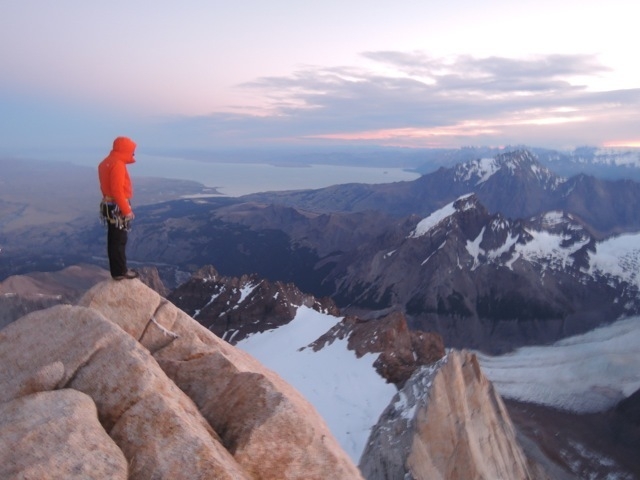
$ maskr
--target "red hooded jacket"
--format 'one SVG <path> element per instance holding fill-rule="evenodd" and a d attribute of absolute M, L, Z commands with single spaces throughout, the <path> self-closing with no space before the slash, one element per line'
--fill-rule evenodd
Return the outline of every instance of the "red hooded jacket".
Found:
<path fill-rule="evenodd" d="M 100 186 L 103 196 L 109 198 L 118 205 L 122 215 L 127 215 L 133 212 L 128 201 L 133 195 L 133 191 L 131 181 L 126 166 L 127 165 L 135 162 L 134 154 L 135 154 L 136 143 L 126 137 L 117 137 L 113 143 L 113 148 L 110 153 L 98 166 L 98 171 Z"/>

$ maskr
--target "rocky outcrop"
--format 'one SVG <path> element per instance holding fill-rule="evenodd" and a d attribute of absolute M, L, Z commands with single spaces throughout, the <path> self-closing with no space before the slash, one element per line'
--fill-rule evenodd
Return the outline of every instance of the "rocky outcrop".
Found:
<path fill-rule="evenodd" d="M 373 430 L 359 466 L 367 480 L 390 479 L 434 479 L 451 480 L 488 479 L 521 479 L 542 478 L 533 472 L 518 444 L 513 426 L 502 401 L 482 372 L 475 355 L 465 352 L 453 351 L 433 366 L 424 367 L 413 376 L 398 393 Z"/>
<path fill-rule="evenodd" d="M 390 382 L 401 388 L 414 372 L 422 366 L 432 364 L 441 359 L 445 354 L 444 344 L 441 337 L 437 334 L 409 329 L 404 315 L 400 312 L 394 312 L 378 319 L 364 320 L 352 316 L 346 317 L 313 343 L 312 347 L 317 351 L 337 338 L 348 338 L 348 348 L 354 351 L 359 358 L 368 353 L 380 353 L 373 365 L 378 374 Z"/>
<path fill-rule="evenodd" d="M 40 478 L 39 471 L 55 471 L 54 478 L 206 478 L 227 479 L 361 478 L 360 473 L 344 453 L 312 406 L 284 381 L 248 355 L 225 343 L 138 280 L 122 282 L 105 281 L 93 287 L 80 301 L 78 306 L 62 305 L 31 313 L 0 331 L 0 364 L 10 367 L 0 370 L 1 440 L 32 448 L 30 457 L 13 448 L 2 448 L 2 471 L 23 478 Z M 29 407 L 55 416 L 55 411 L 67 411 L 79 421 L 52 421 L 52 426 L 63 425 L 55 432 L 48 431 L 44 423 L 35 431 L 25 419 L 37 419 L 25 409 Z M 66 465 L 56 457 L 59 451 L 70 452 Z M 74 440 L 84 444 L 74 448 Z"/>
<path fill-rule="evenodd" d="M 359 472 L 339 446 L 316 411 L 300 394 L 273 372 L 268 370 L 247 354 L 236 349 L 214 335 L 172 304 L 139 282 L 106 282 L 98 285 L 88 292 L 79 303 L 100 311 L 113 320 L 151 352 L 163 370 L 195 403 L 204 417 L 219 435 L 225 447 L 251 478 L 269 479 L 310 478 L 359 478 Z"/>

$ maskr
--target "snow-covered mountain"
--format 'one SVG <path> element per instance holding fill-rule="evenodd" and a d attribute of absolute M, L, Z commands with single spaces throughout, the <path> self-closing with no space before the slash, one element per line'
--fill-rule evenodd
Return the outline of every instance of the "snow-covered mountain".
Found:
<path fill-rule="evenodd" d="M 570 163 L 585 166 L 604 166 L 617 167 L 640 168 L 640 148 L 600 147 L 579 147 L 572 151 L 566 152 L 555 152 L 548 150 L 536 149 L 536 152 L 542 161 L 551 165 L 558 164 L 560 165 Z"/>
<path fill-rule="evenodd" d="M 597 240 L 586 225 L 572 214 L 553 210 L 524 220 L 512 220 L 500 214 L 490 214 L 474 194 L 466 195 L 408 226 L 404 236 L 395 235 L 382 238 L 359 251 L 339 278 L 337 302 L 368 306 L 373 309 L 404 308 L 414 327 L 443 334 L 446 346 L 474 347 L 496 352 L 518 345 L 545 343 L 573 334 L 584 332 L 624 315 L 640 314 L 640 286 L 636 268 L 640 259 L 640 234 L 628 234 Z"/>
<path fill-rule="evenodd" d="M 456 181 L 471 185 L 478 186 L 486 182 L 495 175 L 501 175 L 505 177 L 520 177 L 527 183 L 536 184 L 547 190 L 554 190 L 567 180 L 560 177 L 551 171 L 538 163 L 536 157 L 530 152 L 526 150 L 517 151 L 488 158 L 480 158 L 453 166 L 453 173 Z"/>
<path fill-rule="evenodd" d="M 492 218 L 487 226 L 483 226 L 477 237 L 466 241 L 466 251 L 473 258 L 472 271 L 487 263 L 514 269 L 515 262 L 527 262 L 537 264 L 541 273 L 550 270 L 565 271 L 569 269 L 588 276 L 595 280 L 607 277 L 611 283 L 628 283 L 631 288 L 635 287 L 640 289 L 640 233 L 620 235 L 597 241 L 589 232 L 573 215 L 558 211 L 552 211 L 529 219 L 525 222 L 514 222 L 499 215 Z M 460 198 L 418 222 L 415 229 L 410 233 L 409 238 L 417 238 L 437 233 L 438 228 L 449 229 L 456 220 L 455 215 L 477 208 L 481 208 L 471 194 Z M 502 238 L 501 242 L 496 243 L 495 238 L 496 234 Z"/>
<path fill-rule="evenodd" d="M 587 146 L 579 147 L 573 150 L 555 150 L 531 146 L 525 146 L 519 145 L 500 148 L 474 147 L 468 147 L 455 150 L 431 151 L 424 152 L 424 164 L 417 166 L 416 170 L 424 174 L 433 172 L 435 168 L 442 167 L 448 168 L 457 164 L 464 163 L 482 158 L 493 158 L 498 155 L 515 151 L 524 150 L 532 152 L 536 157 L 538 161 L 555 172 L 567 177 L 572 175 L 589 174 L 600 178 L 617 179 L 632 178 L 640 181 L 640 148 L 635 147 L 597 147 Z"/>

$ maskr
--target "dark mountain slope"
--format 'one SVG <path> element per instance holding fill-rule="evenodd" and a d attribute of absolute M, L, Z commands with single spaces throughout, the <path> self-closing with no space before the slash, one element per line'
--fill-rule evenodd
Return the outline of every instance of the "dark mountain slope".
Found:
<path fill-rule="evenodd" d="M 587 175 L 579 175 L 568 180 L 561 188 L 561 201 L 556 202 L 565 210 L 571 212 L 593 227 L 598 238 L 639 230 L 640 183 L 630 180 L 603 181 Z"/>
<path fill-rule="evenodd" d="M 199 270 L 170 294 L 167 298 L 173 303 L 217 335 L 233 344 L 254 333 L 274 329 L 291 321 L 295 316 L 298 307 L 305 306 L 327 314 L 338 315 L 338 309 L 329 298 L 317 299 L 311 295 L 302 293 L 295 285 L 281 282 L 271 282 L 256 275 L 243 275 L 239 277 L 229 277 L 221 275 L 210 265 Z"/>

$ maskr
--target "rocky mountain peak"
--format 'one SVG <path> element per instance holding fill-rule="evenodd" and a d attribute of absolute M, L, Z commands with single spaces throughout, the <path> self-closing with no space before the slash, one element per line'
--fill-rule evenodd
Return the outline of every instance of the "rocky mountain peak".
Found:
<path fill-rule="evenodd" d="M 219 275 L 218 271 L 211 265 L 207 265 L 200 268 L 192 275 L 192 279 L 196 279 L 205 282 L 213 281 L 214 282 L 218 281 Z"/>
<path fill-rule="evenodd" d="M 516 179 L 520 182 L 525 183 L 532 182 L 547 190 L 553 190 L 559 186 L 563 180 L 541 164 L 533 153 L 527 150 L 516 150 L 499 154 L 492 158 L 482 158 L 459 164 L 453 169 L 455 181 L 467 184 L 471 187 L 476 188 L 491 180 L 496 181 L 501 178 L 504 183 L 506 178 Z"/>
<path fill-rule="evenodd" d="M 409 234 L 409 238 L 416 238 L 427 235 L 432 235 L 436 229 L 441 228 L 446 230 L 450 230 L 452 225 L 456 220 L 456 218 L 463 218 L 462 222 L 472 217 L 479 217 L 486 216 L 488 213 L 485 207 L 478 201 L 476 194 L 469 194 L 460 197 L 456 200 L 446 205 L 418 222 L 414 230 Z"/>
<path fill-rule="evenodd" d="M 366 354 L 371 353 L 379 354 L 373 365 L 377 372 L 389 382 L 401 387 L 420 366 L 433 364 L 445 355 L 444 345 L 441 337 L 436 334 L 409 329 L 405 316 L 400 312 L 394 312 L 378 319 L 365 320 L 352 316 L 347 316 L 309 346 L 317 352 L 337 339 L 348 339 L 348 349 L 354 351 L 359 358 Z"/>
<path fill-rule="evenodd" d="M 436 478 L 453 480 L 475 478 L 495 479 L 499 478 L 520 479 L 544 478 L 540 471 L 532 469 L 517 441 L 515 431 L 503 402 L 482 372 L 476 357 L 472 353 L 454 351 L 433 365 L 422 367 L 395 396 L 374 427 L 360 462 L 360 467 L 367 480 Z"/>

